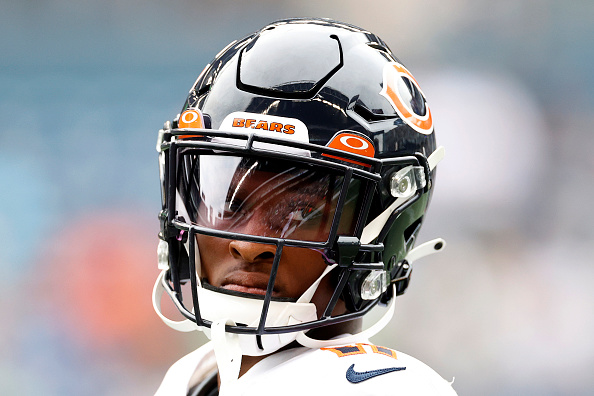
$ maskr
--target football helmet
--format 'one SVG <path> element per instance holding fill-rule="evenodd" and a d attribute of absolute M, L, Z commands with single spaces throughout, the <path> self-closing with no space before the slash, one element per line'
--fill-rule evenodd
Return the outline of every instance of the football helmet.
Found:
<path fill-rule="evenodd" d="M 354 26 L 325 19 L 291 19 L 275 22 L 223 49 L 197 78 L 179 115 L 159 131 L 158 145 L 162 201 L 158 255 L 161 272 L 152 297 L 157 312 L 168 325 L 180 331 L 201 330 L 214 339 L 214 326 L 237 336 L 243 355 L 266 355 L 295 340 L 305 345 L 319 345 L 305 334 L 308 330 L 361 317 L 379 303 L 386 304 L 408 288 L 412 260 L 441 249 L 445 244 L 439 239 L 413 249 L 433 190 L 436 165 L 444 154 L 436 145 L 431 110 L 415 78 L 377 35 Z M 267 263 L 265 277 L 230 287 L 210 284 L 218 256 L 209 247 L 222 241 L 231 256 L 240 254 L 229 245 L 234 241 L 263 247 L 257 256 Z M 310 285 L 299 295 L 278 295 L 276 282 L 286 256 L 298 251 L 325 266 L 309 277 Z M 161 313 L 160 296 L 165 291 L 185 318 L 182 322 L 170 320 Z M 321 281 L 333 286 L 324 308 L 311 303 Z M 335 308 L 339 303 L 346 307 L 337 315 Z M 311 267 L 302 262 L 302 272 Z"/>

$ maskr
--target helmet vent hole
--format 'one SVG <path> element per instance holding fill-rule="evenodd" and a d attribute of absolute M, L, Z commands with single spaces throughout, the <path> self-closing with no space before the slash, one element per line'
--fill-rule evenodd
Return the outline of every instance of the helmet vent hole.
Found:
<path fill-rule="evenodd" d="M 368 45 L 368 46 L 377 50 L 380 51 L 388 53 L 389 52 L 387 48 L 384 46 L 378 43 L 374 42 L 370 42 L 366 44 Z"/>
<path fill-rule="evenodd" d="M 421 224 L 423 219 L 423 217 L 421 217 L 418 219 L 405 229 L 404 233 L 403 233 L 405 241 L 407 245 L 412 242 L 413 242 L 416 235 L 420 229 Z"/>
<path fill-rule="evenodd" d="M 197 98 L 199 98 L 203 95 L 210 90 L 211 84 L 207 84 L 205 85 L 199 89 L 196 93 Z"/>
<path fill-rule="evenodd" d="M 368 122 L 373 122 L 385 120 L 394 117 L 390 115 L 378 114 L 374 113 L 366 107 L 357 102 L 353 107 L 353 111 L 364 119 Z"/>

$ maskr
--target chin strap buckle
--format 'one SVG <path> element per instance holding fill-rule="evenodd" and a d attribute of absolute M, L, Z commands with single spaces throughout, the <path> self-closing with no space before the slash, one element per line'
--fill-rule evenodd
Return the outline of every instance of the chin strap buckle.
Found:
<path fill-rule="evenodd" d="M 420 258 L 442 251 L 446 245 L 445 240 L 438 238 L 419 245 L 411 250 L 402 261 L 395 263 L 395 257 L 392 258 L 393 262 L 390 263 L 391 273 L 391 283 L 395 285 L 396 296 L 402 295 L 408 287 L 412 271 L 412 264 Z"/>
<path fill-rule="evenodd" d="M 405 259 L 395 264 L 392 269 L 391 274 L 391 283 L 395 286 L 394 290 L 397 296 L 402 295 L 406 290 L 409 284 L 412 272 L 412 268 L 410 264 Z M 395 259 L 395 257 L 392 258 Z"/>

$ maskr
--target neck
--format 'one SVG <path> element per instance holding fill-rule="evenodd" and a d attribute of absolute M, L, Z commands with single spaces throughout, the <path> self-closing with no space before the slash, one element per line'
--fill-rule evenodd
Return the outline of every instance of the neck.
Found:
<path fill-rule="evenodd" d="M 362 331 L 362 318 L 358 318 L 353 320 L 319 328 L 310 330 L 307 334 L 309 337 L 320 340 L 326 340 L 334 338 L 340 336 L 344 334 L 356 334 Z"/>
<path fill-rule="evenodd" d="M 308 331 L 308 336 L 316 339 L 327 340 L 345 334 L 355 334 L 362 331 L 362 319 L 358 318 L 350 321 L 322 327 Z M 243 356 L 239 376 L 243 375 L 256 364 L 265 358 L 269 356 L 292 348 L 301 347 L 296 341 L 286 346 L 271 354 L 262 356 L 249 356 L 245 355 Z"/>

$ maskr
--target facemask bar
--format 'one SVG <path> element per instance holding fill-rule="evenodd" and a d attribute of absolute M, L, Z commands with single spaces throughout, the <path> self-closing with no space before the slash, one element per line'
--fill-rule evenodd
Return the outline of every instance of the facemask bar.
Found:
<path fill-rule="evenodd" d="M 269 279 L 258 326 L 256 330 L 256 341 L 259 348 L 263 350 L 262 337 L 264 333 L 265 325 L 272 296 L 273 288 L 275 283 L 281 256 L 283 249 L 284 243 L 281 239 L 277 245 Z M 199 306 L 198 295 L 197 291 L 198 287 L 196 275 L 195 256 L 196 256 L 195 247 L 197 243 L 195 239 L 196 235 L 196 230 L 192 226 L 189 230 L 190 246 L 189 252 L 190 256 L 190 279 L 192 290 L 193 304 L 195 308 L 195 320 L 199 326 L 202 322 L 204 327 L 212 327 L 212 322 L 206 320 L 201 317 Z M 242 333 L 237 331 L 238 326 L 225 325 L 225 331 L 233 333 Z M 246 335 L 252 332 L 246 331 Z M 238 329 L 244 329 L 240 327 Z"/>
<path fill-rule="evenodd" d="M 294 246 L 303 248 L 326 249 L 330 246 L 328 242 L 301 241 L 279 238 L 238 234 L 225 231 L 221 231 L 173 220 L 174 228 L 187 232 L 189 243 L 189 268 L 195 314 L 190 312 L 179 298 L 175 305 L 183 307 L 184 315 L 189 319 L 196 322 L 199 326 L 210 327 L 213 323 L 201 317 L 196 290 L 199 286 L 196 276 L 196 269 L 195 259 L 196 255 L 195 244 L 195 234 L 200 234 L 222 238 L 274 245 L 277 247 L 265 296 L 261 315 L 257 329 L 227 325 L 227 331 L 242 334 L 255 334 L 260 335 L 291 331 L 292 327 L 284 331 L 266 331 L 265 325 L 275 280 L 284 246 Z M 336 212 L 341 212 L 346 200 L 349 183 L 352 178 L 352 169 L 346 169 L 345 178 L 338 200 Z M 329 240 L 335 240 L 340 217 L 335 215 L 333 221 L 330 232 Z M 329 306 L 330 311 L 334 308 Z M 177 298 L 177 294 L 173 296 Z"/>
<path fill-rule="evenodd" d="M 176 290 L 181 279 L 176 279 L 175 271 L 170 271 L 170 277 L 173 284 L 172 298 L 184 316 L 202 326 L 209 327 L 211 323 L 200 317 L 198 297 L 195 291 L 197 287 L 195 256 L 195 234 L 201 234 L 275 245 L 277 249 L 260 320 L 257 329 L 235 326 L 226 326 L 226 331 L 241 334 L 254 334 L 261 335 L 300 331 L 350 320 L 366 313 L 376 305 L 377 301 L 359 311 L 332 318 L 331 313 L 348 279 L 350 271 L 383 270 L 383 264 L 354 263 L 354 254 L 349 262 L 342 263 L 338 285 L 323 315 L 319 320 L 296 325 L 266 328 L 265 324 L 275 278 L 282 252 L 284 246 L 308 247 L 327 251 L 333 248 L 340 250 L 350 244 L 356 248 L 355 255 L 360 252 L 382 252 L 383 243 L 361 243 L 357 237 L 350 241 L 344 237 L 336 238 L 339 216 L 334 216 L 332 227 L 328 241 L 323 243 L 264 237 L 231 235 L 223 231 L 218 231 L 188 224 L 175 218 L 175 205 L 176 173 L 177 150 L 184 147 L 208 150 L 222 150 L 240 155 L 265 152 L 269 157 L 316 164 L 329 168 L 342 170 L 345 175 L 344 190 L 348 187 L 350 179 L 355 175 L 376 183 L 380 181 L 379 169 L 385 164 L 420 164 L 417 157 L 404 157 L 382 161 L 308 143 L 294 142 L 252 134 L 246 135 L 209 130 L 187 129 L 178 129 L 162 133 L 161 150 L 169 150 L 165 168 L 168 176 L 166 185 L 167 193 L 166 206 L 169 207 L 163 219 L 163 239 L 172 237 L 171 232 L 178 233 L 185 230 L 190 239 L 189 248 L 190 269 L 189 274 L 193 294 L 194 314 L 184 307 L 181 298 L 181 290 Z M 272 144 L 287 145 L 301 149 L 352 159 L 365 163 L 369 170 L 355 169 L 351 164 L 345 165 L 311 157 L 306 158 L 289 153 L 283 153 L 255 148 L 253 142 L 263 142 Z M 179 135 L 194 137 L 202 136 L 221 137 L 246 141 L 245 147 L 198 140 L 175 139 Z M 390 221 L 420 197 L 423 191 L 418 191 L 409 201 L 390 216 Z M 340 212 L 346 198 L 345 191 L 341 191 L 336 213 Z M 369 198 L 360 212 L 360 217 L 366 217 L 370 202 Z M 362 221 L 358 221 L 355 235 L 359 235 L 363 227 Z M 338 251 L 338 259 L 345 256 Z M 388 228 L 389 220 L 383 230 Z M 383 234 L 377 240 L 383 240 Z M 365 194 L 368 198 L 372 194 Z"/>
<path fill-rule="evenodd" d="M 200 129 L 176 129 L 162 134 L 164 139 L 171 139 L 178 135 L 187 136 L 199 136 L 220 137 L 242 141 L 246 141 L 246 145 L 242 147 L 227 143 L 223 143 L 180 139 L 162 142 L 161 149 L 168 151 L 165 169 L 168 176 L 165 187 L 167 191 L 166 203 L 168 207 L 167 214 L 167 223 L 170 227 L 176 224 L 176 211 L 174 198 L 176 189 L 177 155 L 178 149 L 191 148 L 204 150 L 205 154 L 209 152 L 213 153 L 219 150 L 241 156 L 251 156 L 265 153 L 268 158 L 284 159 L 299 163 L 318 165 L 323 168 L 328 168 L 345 175 L 351 171 L 351 178 L 355 176 L 371 183 L 380 181 L 381 177 L 377 171 L 382 166 L 379 159 L 364 157 L 338 150 L 313 144 L 290 141 L 252 134 L 252 135 Z M 261 142 L 288 146 L 303 149 L 311 152 L 328 153 L 348 158 L 355 158 L 359 161 L 367 164 L 370 170 L 354 169 L 351 164 L 347 165 L 339 163 L 331 162 L 325 159 L 305 157 L 288 152 L 286 153 L 254 148 L 254 142 Z M 315 244 L 309 247 L 316 248 L 329 248 L 335 234 L 337 225 L 333 225 L 333 231 L 326 244 Z M 348 186 L 349 182 L 345 179 L 344 186 Z M 364 217 L 367 213 L 361 213 L 359 217 Z"/>
<path fill-rule="evenodd" d="M 177 209 L 185 207 L 193 224 L 216 230 L 289 239 L 323 242 L 327 240 L 344 180 L 344 175 L 314 167 L 287 161 L 272 160 L 261 157 L 241 157 L 224 154 L 214 155 L 186 148 L 179 151 L 183 154 L 180 164 L 184 171 L 178 173 L 177 185 L 180 199 Z M 352 177 L 346 190 L 348 195 L 345 210 L 348 216 L 342 216 L 337 232 L 352 236 L 363 195 L 358 192 L 366 182 Z"/>

